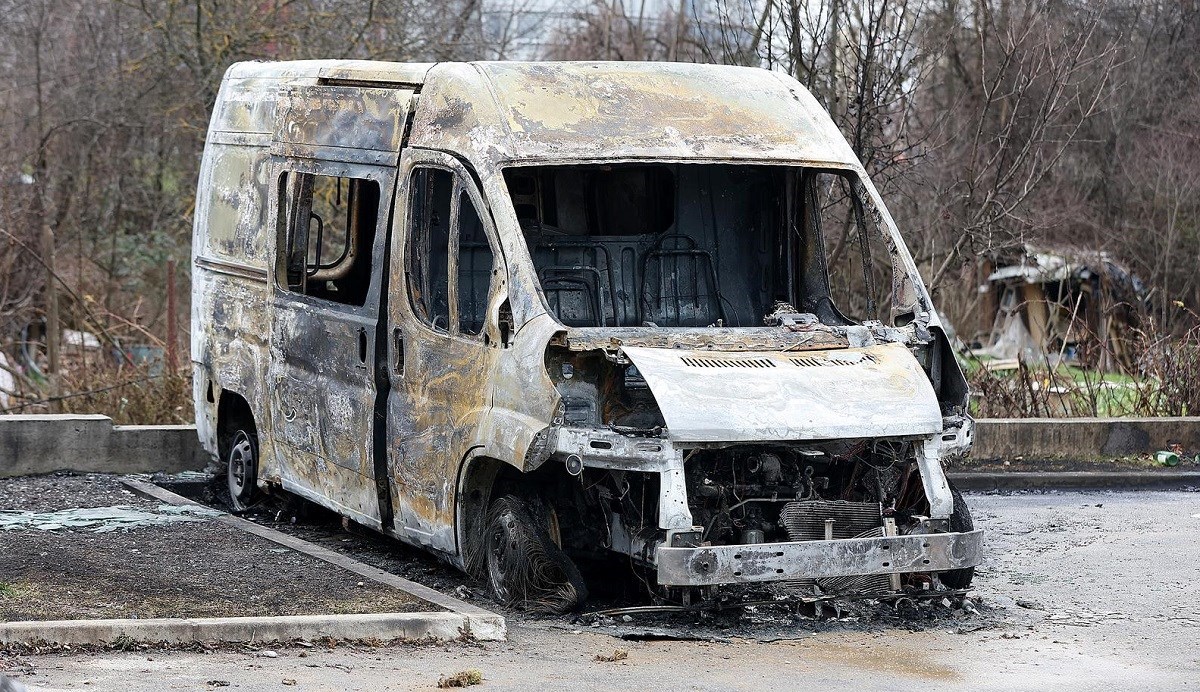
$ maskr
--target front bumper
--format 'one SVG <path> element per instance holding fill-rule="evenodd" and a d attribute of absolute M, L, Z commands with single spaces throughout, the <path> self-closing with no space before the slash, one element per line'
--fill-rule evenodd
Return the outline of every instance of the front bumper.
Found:
<path fill-rule="evenodd" d="M 981 560 L 982 529 L 959 533 L 916 534 L 885 537 L 701 547 L 657 547 L 658 584 L 674 586 L 701 586 L 747 582 L 918 572 L 938 572 L 976 566 Z"/>

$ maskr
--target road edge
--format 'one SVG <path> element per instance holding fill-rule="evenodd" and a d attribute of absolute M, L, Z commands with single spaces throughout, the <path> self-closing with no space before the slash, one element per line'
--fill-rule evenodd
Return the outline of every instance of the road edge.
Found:
<path fill-rule="evenodd" d="M 1097 489 L 1130 491 L 1147 490 L 1180 490 L 1190 488 L 1200 488 L 1200 471 L 1152 471 L 1123 470 L 1119 471 L 1005 471 L 987 472 L 953 471 L 947 472 L 947 476 L 958 489 L 978 491 L 995 490 L 1029 491 Z"/>

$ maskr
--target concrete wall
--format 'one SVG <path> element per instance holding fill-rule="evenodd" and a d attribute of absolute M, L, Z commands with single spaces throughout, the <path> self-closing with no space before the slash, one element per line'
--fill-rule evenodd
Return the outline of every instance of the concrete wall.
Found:
<path fill-rule="evenodd" d="M 211 461 L 199 445 L 194 426 L 114 426 L 110 418 L 100 415 L 0 415 L 0 478 L 67 470 L 79 472 L 127 473 L 174 472 L 204 469 Z M 1069 419 L 979 419 L 972 458 L 983 460 L 1023 458 L 1027 460 L 1071 459 L 1086 460 L 1149 454 L 1177 443 L 1192 453 L 1200 449 L 1200 417 L 1183 418 Z"/>
<path fill-rule="evenodd" d="M 188 470 L 202 470 L 209 464 L 209 457 L 200 447 L 194 426 L 180 425 L 158 426 L 114 426 L 110 418 L 100 415 L 0 415 L 0 478 L 49 473 L 62 470 L 82 472 L 125 473 L 176 472 Z"/>
<path fill-rule="evenodd" d="M 1057 459 L 1090 460 L 1148 454 L 1167 449 L 1173 444 L 1181 444 L 1185 450 L 1194 453 L 1200 449 L 1200 417 L 1179 418 L 1124 418 L 1116 419 L 1094 418 L 1060 419 L 982 419 L 978 421 L 972 457 L 979 460 L 1010 459 L 1019 456 L 1027 460 L 1044 460 Z"/>

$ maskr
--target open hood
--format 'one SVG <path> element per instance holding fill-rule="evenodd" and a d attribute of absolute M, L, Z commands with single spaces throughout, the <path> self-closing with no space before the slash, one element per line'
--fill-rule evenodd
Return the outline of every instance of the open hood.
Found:
<path fill-rule="evenodd" d="M 942 418 L 936 395 L 925 372 L 905 346 L 893 343 L 862 348 L 813 351 L 759 353 L 699 351 L 637 347 L 621 348 L 649 385 L 664 418 L 670 439 L 681 442 L 741 442 L 862 438 L 934 434 L 942 431 Z"/>

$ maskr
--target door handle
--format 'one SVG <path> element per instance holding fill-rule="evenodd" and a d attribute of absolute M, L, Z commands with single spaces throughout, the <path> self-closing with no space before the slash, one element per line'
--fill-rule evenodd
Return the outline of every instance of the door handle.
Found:
<path fill-rule="evenodd" d="M 394 367 L 395 373 L 399 376 L 403 376 L 404 372 L 404 341 L 402 328 L 396 325 L 392 332 L 392 338 L 394 354 Z"/>

